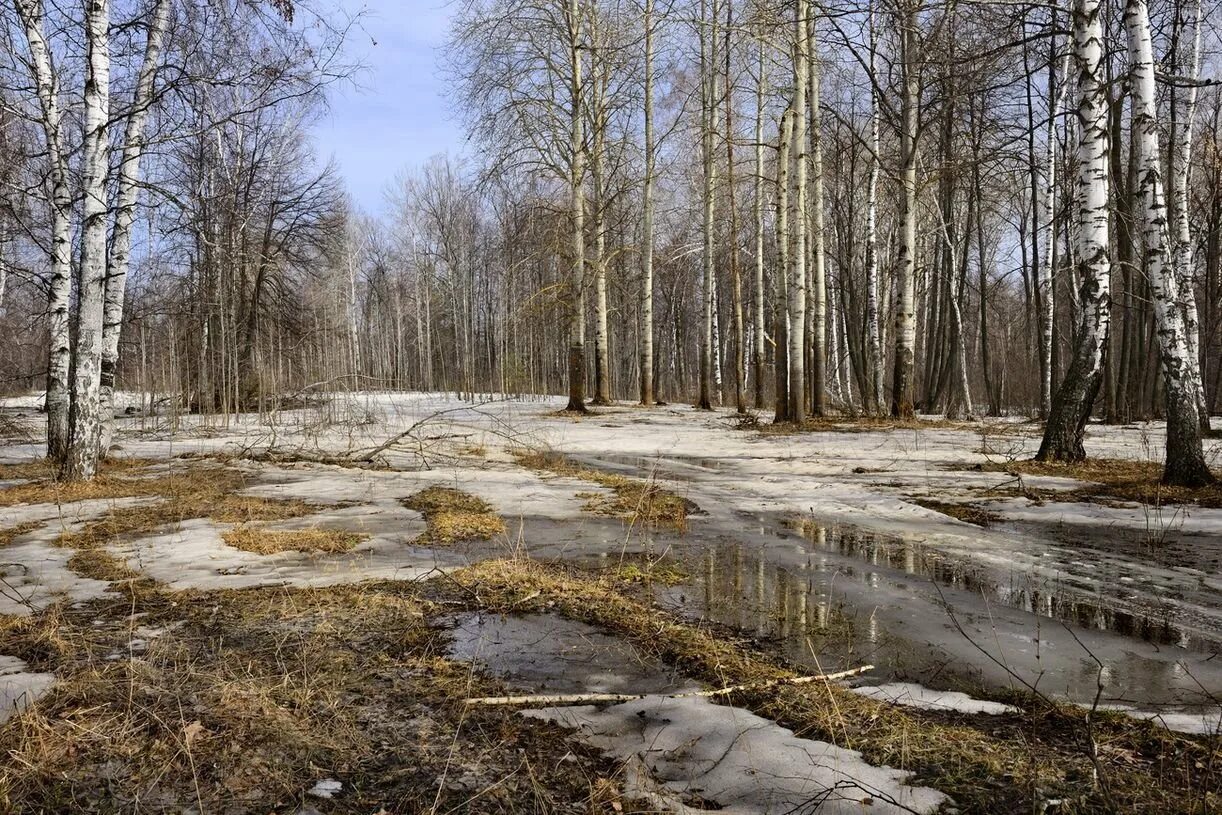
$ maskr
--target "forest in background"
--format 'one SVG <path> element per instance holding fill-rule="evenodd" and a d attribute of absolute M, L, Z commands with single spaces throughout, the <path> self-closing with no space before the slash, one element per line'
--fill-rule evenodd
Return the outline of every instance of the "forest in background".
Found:
<path fill-rule="evenodd" d="M 223 413 L 273 408 L 290 396 L 336 388 L 570 395 L 570 404 L 665 400 L 772 410 L 780 422 L 837 414 L 1037 415 L 1050 420 L 1042 456 L 1082 457 L 1082 427 L 1093 412 L 1108 422 L 1168 418 L 1169 480 L 1208 481 L 1200 440 L 1222 397 L 1222 95 L 1211 77 L 1219 42 L 1210 7 L 1196 0 L 1048 3 L 899 0 L 862 3 L 612 0 L 481 0 L 456 10 L 450 42 L 438 57 L 468 142 L 389 182 L 387 214 L 377 219 L 354 210 L 337 169 L 319 156 L 309 137 L 331 94 L 360 72 L 344 55 L 356 19 L 329 7 L 241 0 L 93 0 L 79 8 L 16 0 L 4 4 L 5 59 L 0 68 L 0 327 L 5 390 L 47 389 L 51 451 L 86 478 L 107 446 L 110 388 L 143 392 L 150 406 Z"/>

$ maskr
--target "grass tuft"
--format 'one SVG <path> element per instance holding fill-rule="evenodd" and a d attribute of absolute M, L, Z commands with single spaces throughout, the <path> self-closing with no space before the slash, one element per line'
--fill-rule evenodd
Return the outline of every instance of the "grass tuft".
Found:
<path fill-rule="evenodd" d="M 255 526 L 243 525 L 222 533 L 225 543 L 243 551 L 264 555 L 269 555 L 289 551 L 296 551 L 304 553 L 333 554 L 345 553 L 367 538 L 364 534 L 340 530 L 316 529 L 290 530 L 271 530 Z"/>
<path fill-rule="evenodd" d="M 610 490 L 610 495 L 591 492 L 577 493 L 585 502 L 584 509 L 592 514 L 622 518 L 634 524 L 643 524 L 653 527 L 668 527 L 681 533 L 686 531 L 689 516 L 700 513 L 699 508 L 690 500 L 664 488 L 655 482 L 632 478 L 587 467 L 551 451 L 528 450 L 514 453 L 519 465 L 538 471 L 550 472 L 561 476 L 580 479 Z"/>
<path fill-rule="evenodd" d="M 1014 476 L 1052 476 L 1090 482 L 1088 486 L 1066 491 L 1032 489 L 1024 484 L 1022 491 L 1031 499 L 1045 501 L 1096 501 L 1100 499 L 1133 502 L 1154 506 L 1170 504 L 1193 504 L 1208 508 L 1222 508 L 1222 483 L 1199 488 L 1167 486 L 1161 483 L 1162 466 L 1156 463 L 1132 460 L 1095 458 L 1079 462 L 1042 462 L 1031 460 L 1019 460 L 981 465 L 984 471 L 1007 473 Z"/>
<path fill-rule="evenodd" d="M 475 540 L 485 540 L 507 533 L 504 522 L 485 501 L 475 496 L 457 489 L 435 485 L 422 490 L 403 500 L 404 506 L 421 513 L 426 521 L 426 531 L 415 540 L 420 544 L 445 544 Z"/>

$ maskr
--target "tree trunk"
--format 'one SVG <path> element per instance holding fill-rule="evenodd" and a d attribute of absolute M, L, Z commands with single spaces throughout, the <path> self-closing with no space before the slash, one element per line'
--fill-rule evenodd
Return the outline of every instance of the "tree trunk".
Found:
<path fill-rule="evenodd" d="M 640 403 L 645 406 L 654 404 L 653 357 L 653 285 L 655 156 L 653 110 L 654 60 L 653 49 L 653 0 L 645 0 L 644 15 L 644 147 L 645 173 L 642 205 L 643 209 L 642 220 L 643 243 L 642 252 L 642 275 L 640 287 Z"/>
<path fill-rule="evenodd" d="M 766 354 L 765 279 L 765 228 L 763 123 L 764 117 L 764 91 L 766 79 L 766 68 L 764 39 L 761 35 L 758 40 L 757 65 L 755 139 L 755 169 L 753 206 L 755 225 L 754 338 L 754 405 L 756 409 L 764 408 L 764 370 Z"/>
<path fill-rule="evenodd" d="M 877 226 L 877 191 L 879 174 L 880 116 L 876 71 L 877 36 L 874 9 L 872 4 L 869 15 L 870 39 L 871 121 L 869 172 L 867 195 L 867 215 L 865 257 L 866 275 L 866 336 L 867 388 L 863 388 L 863 403 L 869 413 L 880 416 L 884 403 L 884 364 L 881 328 Z"/>
<path fill-rule="evenodd" d="M 790 278 L 788 284 L 789 310 L 788 355 L 789 375 L 789 420 L 801 426 L 805 418 L 805 408 L 806 292 L 808 137 L 807 139 L 808 31 L 810 7 L 807 0 L 800 0 L 795 6 L 795 42 L 796 58 L 794 68 L 795 79 L 793 129 L 793 158 L 796 177 L 792 217 L 793 247 L 790 259 Z"/>
<path fill-rule="evenodd" d="M 1108 96 L 1103 66 L 1104 46 L 1099 0 L 1076 0 L 1072 15 L 1074 50 L 1079 69 L 1078 221 L 1077 226 L 1078 255 L 1082 264 L 1081 319 L 1074 354 L 1051 406 L 1041 446 L 1036 456 L 1037 461 L 1084 461 L 1084 430 L 1101 383 L 1110 316 Z"/>
<path fill-rule="evenodd" d="M 717 11 L 714 0 L 710 10 L 710 0 L 702 0 L 701 7 L 702 18 L 700 28 L 701 44 L 702 117 L 701 122 L 703 178 L 703 306 L 698 409 L 711 410 L 711 383 L 715 361 L 714 336 L 714 316 L 716 279 L 715 262 L 715 239 L 714 230 L 716 173 L 713 131 L 716 119 L 716 69 Z"/>
<path fill-rule="evenodd" d="M 117 185 L 115 219 L 112 231 L 105 287 L 105 300 L 102 333 L 101 380 L 100 389 L 101 430 L 98 454 L 105 459 L 110 448 L 114 430 L 113 394 L 123 316 L 127 272 L 129 267 L 135 210 L 139 190 L 140 166 L 144 148 L 144 132 L 150 106 L 170 4 L 169 0 L 157 0 L 149 22 L 145 50 L 123 138 L 123 150 Z"/>
<path fill-rule="evenodd" d="M 891 415 L 906 420 L 914 417 L 914 381 L 916 344 L 915 285 L 917 194 L 917 122 L 919 99 L 918 54 L 917 35 L 919 0 L 905 0 L 900 22 L 902 74 L 901 132 L 900 136 L 902 200 L 900 249 L 897 265 L 898 287 L 895 306 L 895 355 Z"/>
<path fill-rule="evenodd" d="M 72 385 L 68 453 L 63 474 L 70 480 L 89 480 L 96 475 L 100 437 L 100 395 L 103 317 L 106 279 L 107 199 L 109 100 L 109 0 L 90 0 L 86 8 L 86 30 L 87 65 L 84 98 L 84 133 L 82 147 L 82 227 L 76 327 L 72 357 Z"/>
<path fill-rule="evenodd" d="M 568 365 L 569 399 L 566 410 L 584 413 L 586 409 L 584 397 L 585 391 L 585 273 L 584 202 L 583 187 L 585 171 L 585 151 L 581 101 L 583 92 L 580 12 L 578 0 L 569 0 L 568 11 L 569 40 L 570 146 L 570 212 L 572 223 L 571 249 L 572 253 L 571 305 Z"/>
<path fill-rule="evenodd" d="M 1166 402 L 1167 424 L 1166 464 L 1163 476 L 1164 483 L 1192 487 L 1206 485 L 1216 481 L 1205 463 L 1201 436 L 1199 371 L 1192 358 L 1185 315 L 1186 295 L 1171 257 L 1162 174 L 1150 21 L 1145 0 L 1127 0 L 1124 17 L 1128 38 L 1129 65 L 1134 109 L 1134 138 L 1137 148 L 1139 182 L 1135 192 L 1145 241 L 1147 268 L 1156 320 Z"/>
<path fill-rule="evenodd" d="M 824 192 L 820 72 L 816 34 L 812 6 L 807 5 L 808 94 L 809 98 L 809 134 L 811 174 L 810 208 L 811 218 L 811 305 L 813 309 L 812 330 L 814 335 L 808 340 L 812 348 L 810 379 L 811 413 L 822 418 L 827 412 L 826 396 L 827 390 L 826 372 L 827 356 L 827 292 L 824 231 Z"/>
<path fill-rule="evenodd" d="M 50 269 L 48 295 L 48 319 L 49 349 L 46 385 L 47 435 L 47 456 L 60 469 L 65 465 L 69 442 L 71 348 L 70 344 L 71 252 L 71 231 L 72 195 L 69 189 L 67 159 L 63 142 L 61 105 L 55 69 L 44 29 L 44 7 L 41 0 L 17 0 L 16 8 L 21 19 L 30 53 L 30 61 L 41 113 L 41 120 L 48 156 L 51 197 L 49 204 L 51 227 Z"/>

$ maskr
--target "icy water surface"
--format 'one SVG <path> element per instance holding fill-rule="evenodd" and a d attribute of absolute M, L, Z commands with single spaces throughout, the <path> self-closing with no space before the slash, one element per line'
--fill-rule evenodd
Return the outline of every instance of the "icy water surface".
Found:
<path fill-rule="evenodd" d="M 874 664 L 879 680 L 914 681 L 940 689 L 1024 687 L 1082 703 L 1091 703 L 1102 681 L 1105 701 L 1151 709 L 1194 710 L 1215 707 L 1222 694 L 1222 617 L 1210 585 L 1191 570 L 1141 562 L 1113 552 L 1095 553 L 1079 539 L 1059 541 L 1048 531 L 1002 535 L 982 530 L 977 541 L 967 525 L 961 538 L 933 540 L 875 533 L 859 527 L 822 525 L 807 517 L 801 533 L 790 528 L 790 518 L 743 512 L 724 499 L 725 464 L 714 472 L 702 462 L 611 458 L 604 466 L 618 471 L 680 477 L 681 490 L 710 514 L 692 520 L 685 537 L 660 535 L 638 540 L 605 530 L 602 561 L 624 553 L 671 554 L 686 562 L 693 575 L 689 584 L 657 590 L 658 602 L 693 617 L 706 618 L 776 641 L 789 658 L 818 670 Z M 564 560 L 591 560 L 575 547 L 559 555 Z M 541 556 L 559 554 L 544 543 Z"/>

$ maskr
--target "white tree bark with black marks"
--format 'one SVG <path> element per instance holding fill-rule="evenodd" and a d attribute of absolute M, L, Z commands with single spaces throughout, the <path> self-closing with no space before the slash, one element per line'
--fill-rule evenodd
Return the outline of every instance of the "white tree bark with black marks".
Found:
<path fill-rule="evenodd" d="M 764 96 L 766 81 L 765 41 L 761 32 L 757 45 L 756 111 L 754 135 L 755 147 L 753 211 L 755 225 L 754 314 L 754 357 L 753 361 L 754 381 L 754 405 L 756 409 L 764 408 L 764 365 L 766 356 L 765 271 L 764 129 Z"/>
<path fill-rule="evenodd" d="M 1197 388 L 1198 409 L 1203 430 L 1209 430 L 1209 419 L 1200 367 L 1199 317 L 1195 290 L 1196 280 L 1190 218 L 1190 186 L 1193 130 L 1197 101 L 1201 56 L 1201 1 L 1191 2 L 1179 36 L 1181 41 L 1187 41 L 1189 52 L 1183 76 L 1174 78 L 1185 80 L 1186 87 L 1172 87 L 1172 120 L 1169 141 L 1172 150 L 1169 181 L 1172 224 L 1172 257 L 1183 300 L 1186 336 L 1191 364 L 1194 370 L 1192 378 Z"/>
<path fill-rule="evenodd" d="M 72 480 L 91 479 L 96 473 L 101 429 L 100 396 L 103 320 L 107 266 L 107 217 L 108 211 L 107 178 L 109 166 L 109 106 L 110 66 L 109 43 L 109 0 L 89 0 L 86 7 L 85 28 L 87 59 L 84 99 L 84 131 L 82 147 L 82 202 L 81 256 L 78 274 L 78 301 L 72 357 L 72 382 L 68 452 L 63 473 Z"/>
<path fill-rule="evenodd" d="M 880 126 L 880 110 L 877 85 L 877 35 L 874 9 L 872 4 L 869 13 L 871 108 L 870 150 L 867 198 L 865 259 L 866 273 L 866 366 L 869 391 L 862 396 L 867 412 L 878 414 L 884 410 L 884 361 L 882 347 L 877 227 L 877 193 L 879 174 Z"/>
<path fill-rule="evenodd" d="M 655 397 L 653 374 L 653 282 L 655 153 L 653 89 L 654 81 L 654 31 L 653 0 L 645 0 L 643 20 L 644 28 L 644 180 L 642 198 L 642 236 L 640 300 L 640 403 L 646 406 L 653 405 Z"/>
<path fill-rule="evenodd" d="M 25 33 L 36 92 L 40 109 L 40 121 L 48 154 L 48 175 L 51 187 L 49 205 L 51 225 L 48 290 L 48 315 L 49 349 L 46 385 L 47 435 L 47 456 L 61 467 L 68 451 L 69 435 L 71 347 L 70 349 L 71 239 L 72 198 L 68 181 L 68 160 L 63 139 L 62 122 L 63 116 L 58 79 L 45 29 L 45 10 L 42 0 L 16 0 L 15 4 Z"/>
<path fill-rule="evenodd" d="M 795 5 L 794 121 L 792 155 L 795 173 L 793 212 L 791 219 L 793 234 L 793 249 L 790 260 L 790 278 L 788 284 L 789 308 L 788 358 L 789 374 L 789 421 L 801 424 L 805 418 L 806 285 L 808 165 L 807 107 L 809 42 L 808 29 L 810 8 L 808 0 L 800 0 Z"/>
<path fill-rule="evenodd" d="M 1067 73 L 1068 53 L 1062 59 L 1059 73 L 1052 62 L 1049 66 L 1051 89 L 1056 86 L 1056 76 L 1061 76 L 1060 88 L 1050 95 L 1049 116 L 1046 135 L 1046 171 L 1044 189 L 1044 220 L 1045 236 L 1043 262 L 1037 271 L 1037 284 L 1040 291 L 1040 332 L 1039 343 L 1041 358 L 1040 372 L 1041 378 L 1041 413 L 1045 418 L 1050 414 L 1053 389 L 1052 375 L 1053 365 L 1053 329 L 1055 317 L 1055 296 L 1053 260 L 1056 237 L 1056 205 L 1057 121 L 1069 86 Z M 1055 34 L 1051 48 L 1055 52 Z"/>
<path fill-rule="evenodd" d="M 812 368 L 809 373 L 811 396 L 811 413 L 816 416 L 824 416 L 826 412 L 827 376 L 827 316 L 828 312 L 824 228 L 824 178 L 822 145 L 821 82 L 815 21 L 813 17 L 813 6 L 807 4 L 807 29 L 810 169 L 810 241 L 811 246 L 810 301 L 813 312 L 812 327 L 813 335 L 809 340 L 812 347 Z"/>
<path fill-rule="evenodd" d="M 1166 461 L 1163 482 L 1181 486 L 1201 486 L 1215 481 L 1204 460 L 1199 411 L 1199 371 L 1192 357 L 1185 315 L 1185 294 L 1171 254 L 1160 150 L 1155 71 L 1149 13 L 1145 0 L 1127 0 L 1124 15 L 1127 34 L 1133 110 L 1133 137 L 1136 150 L 1136 209 L 1145 244 L 1146 264 L 1154 310 L 1164 382 L 1167 420 Z"/>
<path fill-rule="evenodd" d="M 569 179 L 572 261 L 568 363 L 569 399 L 566 410 L 586 413 L 584 397 L 585 371 L 585 291 L 584 185 L 586 154 L 581 102 L 583 90 L 581 43 L 581 11 L 578 0 L 569 0 L 566 10 L 568 33 L 570 127 L 569 131 L 570 167 Z"/>
<path fill-rule="evenodd" d="M 717 83 L 716 76 L 717 10 L 715 0 L 702 0 L 700 27 L 701 67 L 701 133 L 703 180 L 703 236 L 702 279 L 703 289 L 702 337 L 698 409 L 707 410 L 712 409 L 711 390 L 715 364 L 714 319 L 716 277 L 715 258 L 715 203 L 716 163 L 714 151 L 714 130 L 716 118 Z"/>
<path fill-rule="evenodd" d="M 1104 47 L 1100 0 L 1076 0 L 1072 13 L 1074 53 L 1078 66 L 1078 103 L 1077 252 L 1081 265 L 1081 304 L 1078 343 L 1068 369 L 1052 401 L 1042 443 L 1036 457 L 1040 461 L 1079 461 L 1085 459 L 1083 432 L 1101 384 L 1110 319 L 1109 162 L 1108 97 L 1104 64 Z"/>
<path fill-rule="evenodd" d="M 101 429 L 99 453 L 104 458 L 110 448 L 114 427 L 113 394 L 123 316 L 127 274 L 130 262 L 133 227 L 139 190 L 140 168 L 145 146 L 145 128 L 151 106 L 156 75 L 160 62 L 161 49 L 169 16 L 170 0 L 156 0 L 149 18 L 145 51 L 124 132 L 121 162 L 118 171 L 114 224 L 112 228 L 106 280 L 103 324 L 100 393 Z"/>
<path fill-rule="evenodd" d="M 914 415 L 914 387 L 916 344 L 915 294 L 916 282 L 917 161 L 918 113 L 920 90 L 918 33 L 920 0 L 903 0 L 899 17 L 901 50 L 902 85 L 900 136 L 902 202 L 894 328 L 895 354 L 891 414 L 896 418 L 911 419 Z"/>

